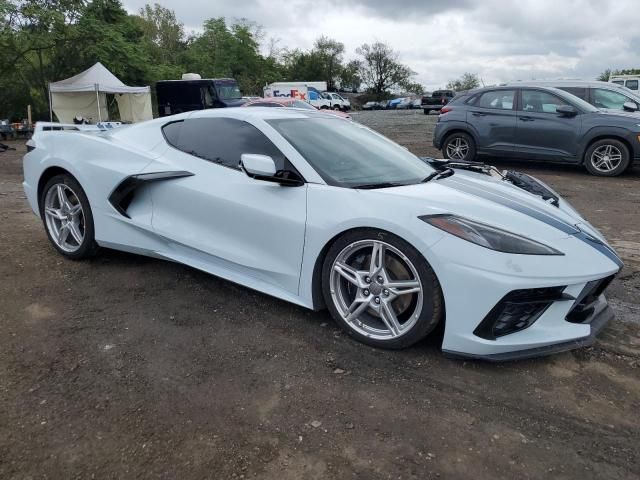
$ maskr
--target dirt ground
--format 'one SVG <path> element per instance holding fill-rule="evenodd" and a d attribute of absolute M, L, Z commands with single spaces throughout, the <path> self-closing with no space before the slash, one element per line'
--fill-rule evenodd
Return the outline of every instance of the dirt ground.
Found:
<path fill-rule="evenodd" d="M 23 144 L 15 143 L 17 151 L 0 154 L 0 479 L 72 478 L 289 479 L 541 479 L 638 479 L 640 471 L 640 168 L 614 180 L 595 178 L 576 168 L 523 164 L 498 164 L 499 168 L 516 167 L 541 177 L 564 195 L 609 238 L 627 264 L 607 294 L 617 315 L 593 347 L 541 359 L 496 365 L 443 358 L 436 336 L 406 351 L 382 351 L 358 344 L 339 332 L 326 312 L 314 313 L 177 264 L 110 251 L 88 262 L 65 261 L 48 243 L 41 222 L 31 213 L 21 188 Z M 437 117 L 411 111 L 356 113 L 353 118 L 380 130 L 421 155 L 433 155 L 430 131 Z"/>

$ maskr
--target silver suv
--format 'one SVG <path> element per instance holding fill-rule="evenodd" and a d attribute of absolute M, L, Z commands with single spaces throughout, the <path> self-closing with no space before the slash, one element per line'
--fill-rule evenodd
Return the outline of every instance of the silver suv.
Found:
<path fill-rule="evenodd" d="M 507 85 L 520 87 L 531 86 L 554 87 L 572 94 L 587 102 L 601 110 L 608 111 L 620 111 L 637 112 L 640 108 L 640 96 L 636 93 L 623 86 L 609 82 L 593 81 L 569 80 L 557 80 L 553 81 L 522 81 L 509 83 Z"/>

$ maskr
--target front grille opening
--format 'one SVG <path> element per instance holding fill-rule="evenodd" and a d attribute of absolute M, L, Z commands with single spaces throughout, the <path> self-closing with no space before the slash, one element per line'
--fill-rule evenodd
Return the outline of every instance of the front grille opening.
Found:
<path fill-rule="evenodd" d="M 594 313 L 598 299 L 610 284 L 615 276 L 616 275 L 612 275 L 603 279 L 595 280 L 588 283 L 586 285 L 578 297 L 575 304 L 566 316 L 566 321 L 573 323 L 584 323 L 590 319 Z"/>
<path fill-rule="evenodd" d="M 509 293 L 491 310 L 474 331 L 475 336 L 491 340 L 526 329 L 538 320 L 543 313 L 556 301 L 572 299 L 563 293 L 566 286 L 553 287 L 515 290 Z"/>

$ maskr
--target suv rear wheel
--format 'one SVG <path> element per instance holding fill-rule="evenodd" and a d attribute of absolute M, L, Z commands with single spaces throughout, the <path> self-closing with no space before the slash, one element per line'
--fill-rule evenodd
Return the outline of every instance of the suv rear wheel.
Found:
<path fill-rule="evenodd" d="M 589 147 L 585 153 L 584 162 L 585 167 L 591 174 L 599 176 L 615 176 L 619 175 L 625 171 L 629 165 L 630 161 L 630 156 L 629 151 L 625 144 L 618 140 L 614 139 L 603 139 L 595 142 Z"/>
<path fill-rule="evenodd" d="M 474 161 L 476 156 L 476 149 L 475 142 L 469 134 L 462 132 L 457 132 L 448 136 L 444 142 L 442 148 L 443 154 L 446 159 L 461 161 Z"/>

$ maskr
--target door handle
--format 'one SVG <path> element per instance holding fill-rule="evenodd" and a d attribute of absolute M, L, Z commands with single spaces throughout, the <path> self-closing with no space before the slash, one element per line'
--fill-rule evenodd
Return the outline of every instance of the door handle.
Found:
<path fill-rule="evenodd" d="M 486 116 L 486 113 L 480 112 L 472 112 L 472 115 L 475 116 Z"/>
<path fill-rule="evenodd" d="M 527 116 L 518 116 L 519 120 L 524 121 L 534 121 L 535 119 L 531 117 Z"/>

